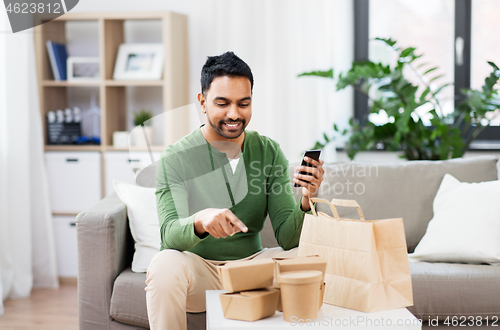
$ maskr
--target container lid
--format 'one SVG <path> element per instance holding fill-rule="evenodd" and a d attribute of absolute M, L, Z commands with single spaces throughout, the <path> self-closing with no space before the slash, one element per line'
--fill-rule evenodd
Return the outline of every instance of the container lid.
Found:
<path fill-rule="evenodd" d="M 290 284 L 306 284 L 314 282 L 321 282 L 324 274 L 320 271 L 314 270 L 309 270 L 307 271 L 296 271 L 280 273 L 279 278 L 279 283 Z"/>
<path fill-rule="evenodd" d="M 272 264 L 274 268 L 274 262 L 272 259 L 268 258 L 264 258 L 262 259 L 255 259 L 247 260 L 239 261 L 241 260 L 227 262 L 223 265 L 221 266 L 228 268 L 244 267 L 248 266 L 250 267 L 258 265 L 268 265 Z"/>

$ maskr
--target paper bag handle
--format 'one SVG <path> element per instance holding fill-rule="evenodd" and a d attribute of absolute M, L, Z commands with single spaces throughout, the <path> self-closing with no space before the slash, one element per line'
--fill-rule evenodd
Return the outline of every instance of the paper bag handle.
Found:
<path fill-rule="evenodd" d="M 328 201 L 324 199 L 320 198 L 310 198 L 309 200 L 309 204 L 313 215 L 316 216 L 317 216 L 317 214 L 313 202 L 319 203 L 323 203 L 328 204 L 333 214 L 337 214 L 338 217 L 338 215 L 337 211 L 334 205 L 333 205 Z"/>
<path fill-rule="evenodd" d="M 309 201 L 309 205 L 310 203 L 311 210 L 314 216 L 318 216 L 317 215 L 313 202 L 325 203 L 325 204 L 329 205 L 330 208 L 335 219 L 339 220 L 340 218 L 338 214 L 336 206 L 352 207 L 356 207 L 360 218 L 361 220 L 365 220 L 365 218 L 361 209 L 358 203 L 354 200 L 348 200 L 334 199 L 330 202 L 324 199 L 318 198 L 310 198 Z"/>

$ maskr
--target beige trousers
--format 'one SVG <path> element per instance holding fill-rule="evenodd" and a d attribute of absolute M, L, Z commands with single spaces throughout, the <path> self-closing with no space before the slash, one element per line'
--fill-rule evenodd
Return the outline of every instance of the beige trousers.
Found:
<path fill-rule="evenodd" d="M 221 285 L 216 266 L 225 262 L 208 260 L 187 251 L 182 252 L 175 250 L 167 249 L 159 252 L 154 256 L 147 270 L 146 291 L 147 308 L 149 323 L 152 330 L 166 329 L 187 330 L 186 312 L 206 312 L 206 305 L 205 290 L 221 290 Z M 242 260 L 278 257 L 293 257 L 297 255 L 297 248 L 285 251 L 281 247 L 275 248 L 266 248 L 259 252 Z"/>

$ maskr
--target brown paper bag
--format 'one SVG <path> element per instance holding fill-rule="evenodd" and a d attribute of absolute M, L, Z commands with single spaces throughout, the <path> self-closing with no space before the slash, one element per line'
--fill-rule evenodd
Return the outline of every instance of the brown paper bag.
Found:
<path fill-rule="evenodd" d="M 303 256 L 316 254 L 328 260 L 325 277 L 326 289 L 324 295 L 324 302 L 329 304 L 366 312 L 372 312 L 400 308 L 413 305 L 411 280 L 403 222 L 402 218 L 366 221 L 360 207 L 356 201 L 350 200 L 338 200 L 334 199 L 330 202 L 319 198 L 310 198 L 312 214 L 306 214 L 304 221 L 299 244 L 298 255 Z M 336 206 L 356 207 L 361 220 L 341 219 L 338 214 Z M 334 218 L 322 212 L 316 212 L 314 207 L 313 202 L 325 203 L 329 205 Z"/>

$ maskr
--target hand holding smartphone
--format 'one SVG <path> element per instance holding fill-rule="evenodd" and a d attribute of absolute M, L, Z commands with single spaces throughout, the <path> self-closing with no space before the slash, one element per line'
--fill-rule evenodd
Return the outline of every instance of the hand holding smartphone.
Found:
<path fill-rule="evenodd" d="M 304 160 L 304 157 L 308 157 L 317 161 L 319 161 L 319 157 L 321 152 L 321 150 L 307 150 L 302 158 L 302 161 L 301 166 L 314 167 L 314 166 Z M 302 171 L 299 171 L 299 174 L 307 175 L 311 175 L 310 173 Z M 294 182 L 294 187 L 301 187 L 299 184 L 295 183 Z M 302 180 L 308 183 L 310 182 L 303 180 Z"/>

